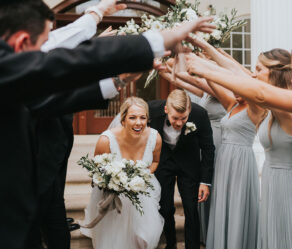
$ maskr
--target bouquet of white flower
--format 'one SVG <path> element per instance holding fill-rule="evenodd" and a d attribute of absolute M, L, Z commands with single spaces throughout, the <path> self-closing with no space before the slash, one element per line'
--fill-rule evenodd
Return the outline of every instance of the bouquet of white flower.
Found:
<path fill-rule="evenodd" d="M 168 9 L 168 13 L 162 16 L 158 17 L 151 15 L 145 15 L 145 14 L 141 17 L 142 21 L 141 26 L 137 25 L 133 19 L 127 22 L 125 26 L 119 28 L 118 34 L 138 34 L 146 31 L 151 29 L 154 30 L 161 30 L 166 28 L 170 28 L 181 25 L 182 22 L 195 20 L 201 16 L 213 16 L 213 24 L 215 24 L 217 28 L 211 34 L 205 33 L 200 33 L 196 34 L 207 41 L 212 45 L 218 48 L 225 40 L 229 38 L 231 32 L 236 29 L 246 24 L 245 20 L 237 20 L 236 17 L 237 11 L 234 9 L 231 10 L 231 15 L 229 16 L 225 13 L 219 14 L 221 15 L 216 15 L 216 11 L 211 5 L 209 10 L 201 14 L 198 9 L 200 2 L 196 0 L 192 4 L 186 0 L 176 0 L 176 4 L 172 6 Z M 148 86 L 151 81 L 158 76 L 157 70 L 152 70 L 147 79 L 144 87 Z M 183 42 L 184 45 L 190 47 L 194 52 L 198 51 L 198 48 L 193 47 L 193 45 L 187 42 Z"/>
<path fill-rule="evenodd" d="M 81 158 L 77 163 L 90 172 L 90 177 L 92 177 L 92 184 L 102 189 L 109 194 L 113 194 L 117 196 L 122 194 L 127 197 L 141 214 L 143 214 L 143 208 L 139 199 L 138 194 L 149 196 L 148 188 L 153 189 L 154 188 L 150 181 L 151 177 L 150 171 L 147 164 L 142 161 L 137 161 L 122 159 L 122 161 L 116 160 L 115 154 L 101 154 L 103 155 L 98 155 L 91 159 L 87 156 Z"/>

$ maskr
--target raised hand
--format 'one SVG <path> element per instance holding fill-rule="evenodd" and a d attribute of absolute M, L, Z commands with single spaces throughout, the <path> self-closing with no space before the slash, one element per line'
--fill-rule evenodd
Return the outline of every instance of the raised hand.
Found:
<path fill-rule="evenodd" d="M 127 5 L 125 4 L 116 4 L 116 0 L 102 0 L 101 2 L 97 4 L 98 9 L 102 12 L 103 16 L 108 16 L 113 14 L 121 10 L 123 10 L 127 8 Z"/>
<path fill-rule="evenodd" d="M 165 49 L 167 49 L 172 50 L 176 52 L 180 52 L 181 51 L 177 48 L 177 44 L 181 41 L 187 38 L 190 32 L 194 32 L 199 31 L 203 32 L 210 33 L 216 28 L 216 26 L 209 23 L 214 19 L 211 17 L 202 17 L 194 21 L 192 21 L 186 22 L 181 25 L 177 27 L 175 27 L 169 30 L 165 30 L 161 31 L 161 33 L 164 39 L 164 43 Z"/>
<path fill-rule="evenodd" d="M 109 26 L 108 28 L 98 35 L 98 37 L 107 37 L 116 35 L 117 31 L 116 29 L 114 30 L 112 30 L 112 26 Z"/>

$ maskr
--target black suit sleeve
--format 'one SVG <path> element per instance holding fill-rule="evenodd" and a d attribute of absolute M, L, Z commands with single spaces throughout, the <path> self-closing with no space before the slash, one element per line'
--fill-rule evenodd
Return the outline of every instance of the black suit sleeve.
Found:
<path fill-rule="evenodd" d="M 200 176 L 200 182 L 207 183 L 211 184 L 212 180 L 214 163 L 214 157 L 215 147 L 213 141 L 213 134 L 209 118 L 207 113 L 205 110 L 201 110 L 203 111 L 200 111 L 199 124 L 200 124 L 198 136 L 199 136 L 199 144 L 201 152 Z"/>
<path fill-rule="evenodd" d="M 153 62 L 153 53 L 149 43 L 145 37 L 141 35 L 135 35 L 131 36 L 122 36 L 98 38 L 87 41 L 83 43 L 73 50 L 61 48 L 54 49 L 47 53 L 37 51 L 18 53 L 14 53 L 12 49 L 7 48 L 7 44 L 0 42 L 0 99 L 6 102 L 27 100 L 61 91 L 67 90 L 88 85 L 100 79 L 106 78 L 126 72 L 139 72 L 152 68 Z"/>
<path fill-rule="evenodd" d="M 34 101 L 28 104 L 28 106 L 31 111 L 33 115 L 41 117 L 55 117 L 63 115 L 77 112 L 85 110 L 98 109 L 106 109 L 108 106 L 108 100 L 104 100 L 98 83 L 93 85 L 84 87 L 79 89 L 73 90 L 51 95 Z"/>

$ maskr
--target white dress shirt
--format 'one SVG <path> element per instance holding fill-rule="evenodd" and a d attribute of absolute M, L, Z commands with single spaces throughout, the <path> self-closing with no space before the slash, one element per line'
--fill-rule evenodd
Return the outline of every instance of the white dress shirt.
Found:
<path fill-rule="evenodd" d="M 48 41 L 41 47 L 42 52 L 47 52 L 55 48 L 67 48 L 72 49 L 79 45 L 80 43 L 93 37 L 96 33 L 97 25 L 95 20 L 91 14 L 85 14 L 74 22 L 63 27 L 50 32 Z M 164 46 L 164 42 L 163 38 L 159 32 L 150 30 L 142 34 L 148 41 L 153 52 L 155 59 L 163 56 L 165 50 Z M 112 78 L 108 78 L 99 81 L 99 84 L 103 98 L 108 99 L 114 98 L 118 93 L 113 81 Z"/>
<path fill-rule="evenodd" d="M 174 129 L 172 125 L 168 126 L 167 124 L 167 120 L 166 118 L 164 123 L 163 130 L 163 134 L 164 142 L 166 142 L 173 150 L 179 139 L 180 133 L 181 135 L 181 130 L 178 130 Z"/>

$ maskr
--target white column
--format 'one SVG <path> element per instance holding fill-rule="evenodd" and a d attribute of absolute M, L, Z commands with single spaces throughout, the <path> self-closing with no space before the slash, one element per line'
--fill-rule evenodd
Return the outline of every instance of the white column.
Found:
<path fill-rule="evenodd" d="M 254 66 L 257 60 L 257 57 L 261 51 L 262 52 L 275 48 L 279 48 L 286 49 L 291 51 L 292 47 L 292 0 L 251 0 L 251 51 L 252 67 Z"/>

